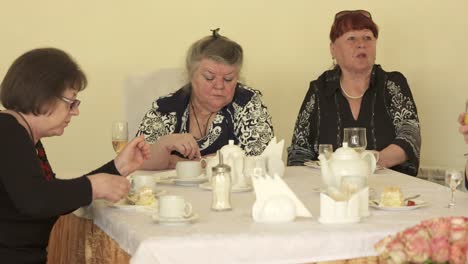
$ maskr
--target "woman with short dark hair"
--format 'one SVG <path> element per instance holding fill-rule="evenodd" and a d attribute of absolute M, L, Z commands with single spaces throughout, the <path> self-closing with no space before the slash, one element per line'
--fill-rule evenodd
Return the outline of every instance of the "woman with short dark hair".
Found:
<path fill-rule="evenodd" d="M 302 165 L 307 160 L 317 160 L 319 144 L 332 144 L 335 149 L 342 145 L 343 137 L 343 129 L 347 127 L 364 127 L 367 131 L 367 149 L 380 151 L 378 164 L 411 175 L 417 175 L 419 165 L 421 140 L 419 122 L 415 103 L 406 79 L 400 72 L 385 72 L 380 65 L 375 64 L 378 29 L 369 12 L 364 10 L 353 10 L 336 13 L 330 34 L 330 49 L 332 57 L 337 62 L 333 69 L 325 72 L 316 80 L 311 82 L 297 118 L 291 145 L 288 150 L 288 165 Z"/>
<path fill-rule="evenodd" d="M 92 172 L 84 176 L 68 180 L 57 179 L 48 161 L 41 139 L 45 137 L 61 136 L 73 117 L 79 115 L 80 102 L 76 95 L 85 88 L 87 83 L 85 75 L 69 55 L 60 50 L 52 48 L 44 48 L 30 51 L 17 58 L 9 69 L 0 86 L 0 101 L 6 109 L 0 112 L 0 147 L 0 254 L 2 263 L 46 263 L 48 242 L 51 229 L 59 216 L 70 212 L 82 206 L 90 204 L 92 200 L 102 198 L 115 203 L 127 195 L 130 185 L 126 177 L 116 177 L 116 175 L 127 175 L 137 169 L 149 155 L 149 147 L 141 136 L 130 142 L 116 158 Z"/>

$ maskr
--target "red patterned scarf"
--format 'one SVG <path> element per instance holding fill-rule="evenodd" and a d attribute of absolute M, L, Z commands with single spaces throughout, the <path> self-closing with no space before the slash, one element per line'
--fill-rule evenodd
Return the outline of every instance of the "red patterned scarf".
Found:
<path fill-rule="evenodd" d="M 39 140 L 36 145 L 35 147 L 37 152 L 37 156 L 39 160 L 40 164 L 41 167 L 44 173 L 44 176 L 47 181 L 52 181 L 50 180 L 55 179 L 55 173 L 53 172 L 51 167 L 48 161 L 47 156 L 45 152 L 44 148 L 40 140 Z"/>

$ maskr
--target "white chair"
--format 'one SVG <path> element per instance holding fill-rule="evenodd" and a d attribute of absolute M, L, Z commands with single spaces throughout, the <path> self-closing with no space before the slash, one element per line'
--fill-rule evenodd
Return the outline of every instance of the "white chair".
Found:
<path fill-rule="evenodd" d="M 153 72 L 135 75 L 133 75 L 127 78 L 124 83 L 124 117 L 128 122 L 129 135 L 132 139 L 138 130 L 138 127 L 143 117 L 150 108 L 155 100 L 160 97 L 175 91 L 183 86 L 186 82 L 186 78 L 184 72 L 181 68 L 164 68 Z"/>

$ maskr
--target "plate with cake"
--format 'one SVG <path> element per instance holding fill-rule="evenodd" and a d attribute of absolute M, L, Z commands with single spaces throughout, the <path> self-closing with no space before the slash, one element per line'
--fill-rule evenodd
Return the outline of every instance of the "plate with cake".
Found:
<path fill-rule="evenodd" d="M 385 187 L 384 191 L 381 194 L 379 199 L 370 200 L 369 203 L 370 207 L 382 210 L 393 211 L 405 211 L 412 210 L 423 207 L 428 205 L 428 203 L 422 200 L 417 199 L 413 199 L 411 197 L 405 198 L 399 187 L 392 186 L 390 187 Z M 419 195 L 415 195 L 414 197 L 419 197 Z"/>

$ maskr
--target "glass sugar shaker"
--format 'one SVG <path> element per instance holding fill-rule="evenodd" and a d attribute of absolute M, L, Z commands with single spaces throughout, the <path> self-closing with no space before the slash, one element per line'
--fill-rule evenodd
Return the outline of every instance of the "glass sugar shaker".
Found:
<path fill-rule="evenodd" d="M 212 177 L 211 181 L 212 185 L 212 207 L 211 205 L 212 210 L 219 211 L 232 210 L 230 199 L 231 189 L 231 169 L 229 165 L 223 164 L 223 158 L 221 153 L 218 153 L 219 157 L 219 165 L 212 167 Z"/>

